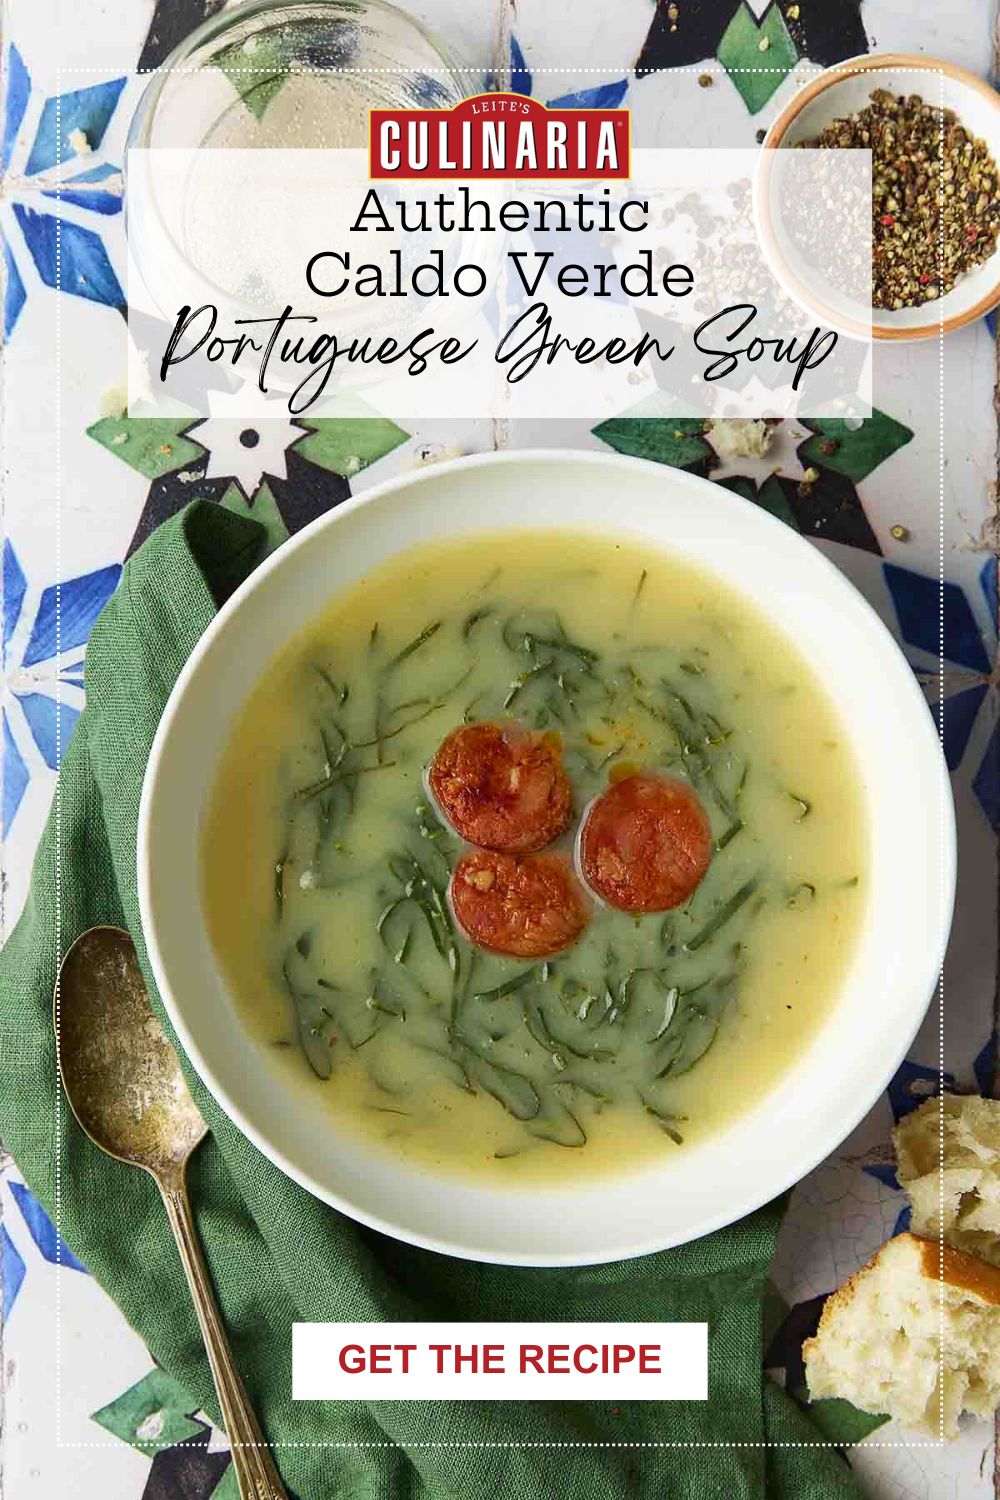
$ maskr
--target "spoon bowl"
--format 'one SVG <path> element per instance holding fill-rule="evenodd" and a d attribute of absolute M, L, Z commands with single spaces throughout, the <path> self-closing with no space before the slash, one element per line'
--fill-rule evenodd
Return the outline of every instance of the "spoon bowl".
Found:
<path fill-rule="evenodd" d="M 57 1053 L 65 1092 L 80 1126 L 97 1146 L 119 1160 L 144 1167 L 154 1175 L 183 1172 L 188 1157 L 208 1131 L 187 1088 L 176 1053 L 152 1009 L 130 936 L 120 928 L 105 925 L 83 932 L 67 953 L 61 969 L 57 1006 Z"/>

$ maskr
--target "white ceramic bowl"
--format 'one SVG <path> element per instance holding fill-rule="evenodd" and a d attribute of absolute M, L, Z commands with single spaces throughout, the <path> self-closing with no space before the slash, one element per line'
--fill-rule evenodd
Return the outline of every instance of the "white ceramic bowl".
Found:
<path fill-rule="evenodd" d="M 769 151 L 815 138 L 832 120 L 850 115 L 867 106 L 873 89 L 884 88 L 896 94 L 918 94 L 929 104 L 953 110 L 972 135 L 984 139 L 995 161 L 1000 164 L 1000 94 L 990 84 L 951 62 L 919 54 L 873 53 L 848 59 L 819 74 L 800 89 L 772 124 L 764 139 L 760 161 L 765 168 Z M 894 341 L 922 339 L 948 332 L 987 313 L 1000 302 L 1000 247 L 983 264 L 961 276 L 953 289 L 938 300 L 898 310 L 871 309 L 871 333 L 875 339 Z M 838 308 L 819 306 L 803 289 L 775 249 L 775 236 L 769 232 L 767 195 L 759 171 L 755 185 L 755 208 L 762 247 L 774 274 L 796 300 L 805 302 L 836 326 L 852 331 Z"/>
<path fill-rule="evenodd" d="M 947 777 L 930 715 L 910 669 L 878 617 L 826 557 L 782 523 L 716 485 L 671 468 L 610 454 L 545 451 L 479 456 L 414 472 L 355 497 L 297 534 L 259 568 L 222 609 L 185 666 L 167 705 L 150 757 L 140 808 L 138 851 L 139 898 L 148 953 L 169 1016 L 196 1069 L 228 1114 L 265 1155 L 309 1191 L 369 1226 L 433 1249 L 480 1260 L 540 1265 L 593 1263 L 635 1255 L 690 1240 L 742 1216 L 787 1188 L 833 1150 L 874 1103 L 907 1051 L 935 987 L 951 916 L 955 874 L 954 821 Z M 724 585 L 749 597 L 791 637 L 826 683 L 864 773 L 871 842 L 868 906 L 855 958 L 840 998 L 811 1047 L 768 1096 L 716 1137 L 628 1176 L 596 1185 L 518 1190 L 482 1188 L 419 1170 L 336 1134 L 321 1102 L 289 1087 L 241 1024 L 217 967 L 200 905 L 199 838 L 205 803 L 231 724 L 270 658 L 342 589 L 400 550 L 434 537 L 544 525 L 581 526 L 667 548 L 712 570 Z"/>

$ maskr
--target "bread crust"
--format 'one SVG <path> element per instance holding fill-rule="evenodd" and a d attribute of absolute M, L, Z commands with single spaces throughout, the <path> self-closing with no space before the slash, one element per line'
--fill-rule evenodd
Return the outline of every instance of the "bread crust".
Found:
<path fill-rule="evenodd" d="M 850 1303 L 861 1281 L 876 1268 L 881 1258 L 892 1247 L 908 1242 L 919 1252 L 921 1273 L 930 1283 L 943 1280 L 946 1284 L 974 1295 L 990 1306 L 1000 1306 L 1000 1269 L 964 1252 L 942 1245 L 937 1241 L 923 1239 L 909 1232 L 905 1232 L 889 1240 L 866 1263 L 827 1298 L 814 1336 L 803 1343 L 803 1356 L 808 1363 L 814 1348 L 839 1310 Z"/>
<path fill-rule="evenodd" d="M 989 1305 L 1000 1306 L 1000 1268 L 960 1250 L 931 1241 L 909 1235 L 921 1248 L 921 1269 L 927 1280 L 942 1280 L 949 1285 L 976 1295 Z"/>

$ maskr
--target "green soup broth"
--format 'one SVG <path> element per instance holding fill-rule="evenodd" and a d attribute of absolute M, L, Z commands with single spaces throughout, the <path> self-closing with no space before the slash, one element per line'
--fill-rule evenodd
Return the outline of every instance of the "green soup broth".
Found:
<path fill-rule="evenodd" d="M 615 1173 L 687 1147 L 719 1129 L 778 1083 L 834 1006 L 864 910 L 866 843 L 860 776 L 832 704 L 795 647 L 742 598 L 678 557 L 585 531 L 542 530 L 481 536 L 414 548 L 343 593 L 267 667 L 238 720 L 209 799 L 203 834 L 204 902 L 212 940 L 240 1013 L 278 1070 L 329 1105 L 331 1130 L 349 1130 L 426 1166 L 497 1184 Z M 579 816 L 617 770 L 660 770 L 690 780 L 710 817 L 716 847 L 707 875 L 684 907 L 638 918 L 596 904 L 588 929 L 574 947 L 545 964 L 478 953 L 456 930 L 446 896 L 450 871 L 464 846 L 437 818 L 426 793 L 425 769 L 444 736 L 464 721 L 509 719 L 558 734 L 574 791 L 574 822 L 560 844 L 571 860 Z"/>

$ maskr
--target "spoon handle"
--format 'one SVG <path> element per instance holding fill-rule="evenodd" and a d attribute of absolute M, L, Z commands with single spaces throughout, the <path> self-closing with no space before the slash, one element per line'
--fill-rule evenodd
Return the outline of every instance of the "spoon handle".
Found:
<path fill-rule="evenodd" d="M 159 1183 L 160 1189 L 188 1282 L 212 1370 L 226 1433 L 229 1439 L 241 1500 L 289 1500 L 234 1363 L 228 1339 L 199 1242 L 184 1177 L 178 1184 Z"/>

